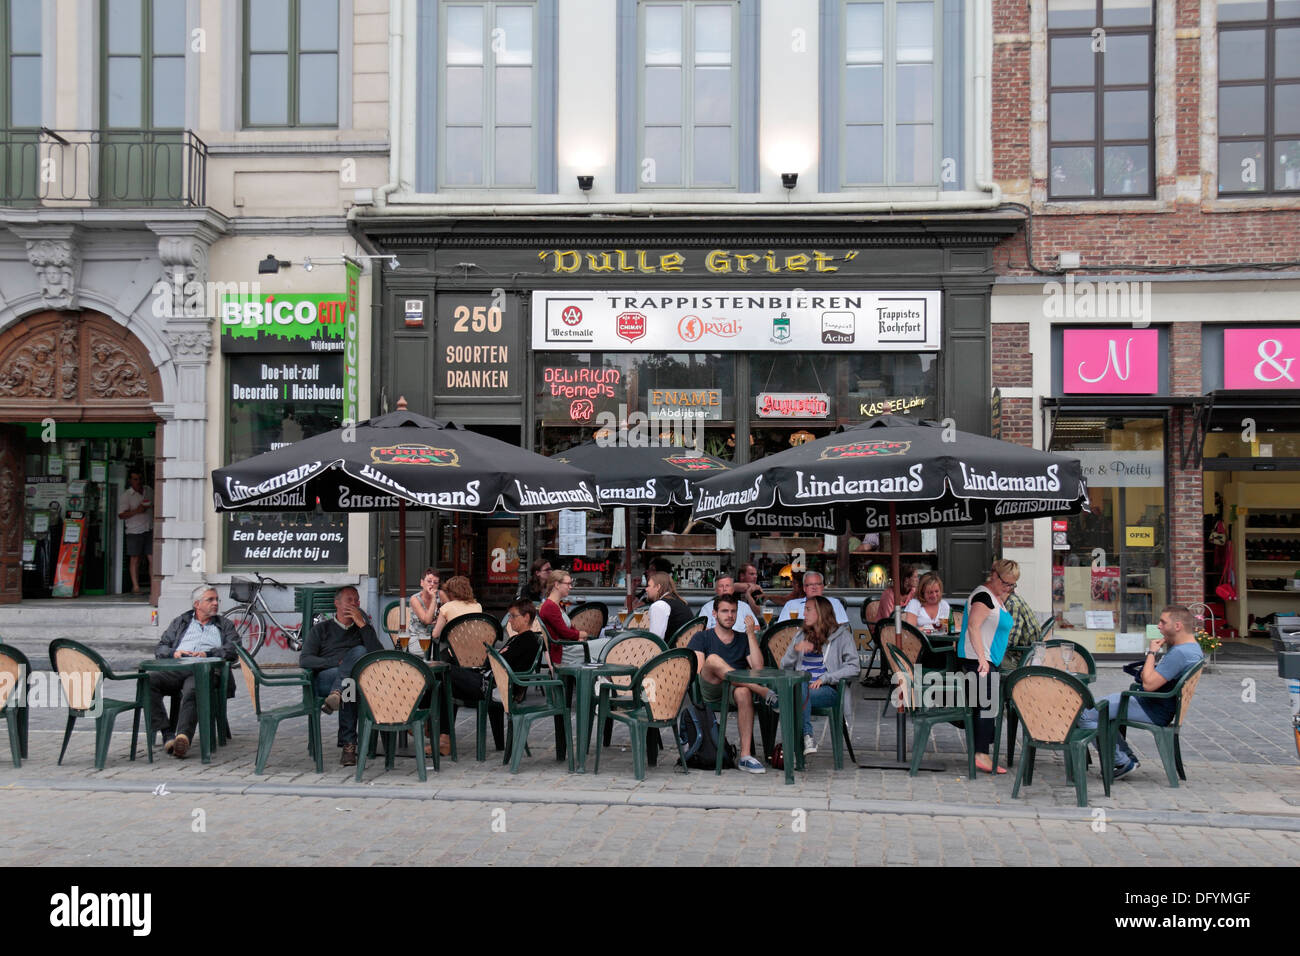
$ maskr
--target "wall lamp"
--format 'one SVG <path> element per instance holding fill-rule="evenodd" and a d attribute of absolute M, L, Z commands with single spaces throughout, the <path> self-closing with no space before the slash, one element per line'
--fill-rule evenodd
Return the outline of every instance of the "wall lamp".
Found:
<path fill-rule="evenodd" d="M 581 191 L 586 192 L 592 189 L 594 182 L 594 175 L 577 175 L 577 182 Z"/>
<path fill-rule="evenodd" d="M 797 185 L 799 173 L 782 173 L 781 176 L 782 186 L 788 190 L 793 190 Z"/>
<path fill-rule="evenodd" d="M 292 262 L 285 260 L 279 260 L 272 254 L 268 254 L 266 258 L 258 263 L 258 274 L 275 274 L 279 272 L 281 268 L 289 268 Z"/>

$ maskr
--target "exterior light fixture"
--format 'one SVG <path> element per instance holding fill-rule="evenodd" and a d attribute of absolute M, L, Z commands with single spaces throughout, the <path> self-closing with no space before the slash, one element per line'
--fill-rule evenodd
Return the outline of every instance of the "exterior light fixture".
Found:
<path fill-rule="evenodd" d="M 258 274 L 275 274 L 279 272 L 281 268 L 287 268 L 291 266 L 291 261 L 279 260 L 272 254 L 268 254 L 266 258 L 258 263 Z"/>
<path fill-rule="evenodd" d="M 1081 267 L 1081 255 L 1077 252 L 1063 252 L 1058 254 L 1058 269 L 1063 270 L 1077 269 Z"/>
<path fill-rule="evenodd" d="M 592 189 L 594 182 L 594 175 L 578 175 L 576 180 L 581 191 L 586 192 L 590 191 Z"/>
<path fill-rule="evenodd" d="M 798 178 L 798 173 L 782 173 L 781 175 L 782 185 L 788 190 L 792 190 L 797 186 Z"/>

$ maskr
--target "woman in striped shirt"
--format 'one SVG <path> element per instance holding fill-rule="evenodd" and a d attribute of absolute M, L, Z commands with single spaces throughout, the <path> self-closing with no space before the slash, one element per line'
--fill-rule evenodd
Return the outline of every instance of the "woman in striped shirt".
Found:
<path fill-rule="evenodd" d="M 812 707 L 831 707 L 839 693 L 839 682 L 856 680 L 860 670 L 858 652 L 848 624 L 837 623 L 833 606 L 824 596 L 808 597 L 804 609 L 803 626 L 798 639 L 792 643 L 780 663 L 782 668 L 808 672 L 811 679 L 803 696 L 804 755 L 815 753 L 816 747 L 812 732 Z M 851 703 L 847 697 L 845 702 L 846 712 Z"/>

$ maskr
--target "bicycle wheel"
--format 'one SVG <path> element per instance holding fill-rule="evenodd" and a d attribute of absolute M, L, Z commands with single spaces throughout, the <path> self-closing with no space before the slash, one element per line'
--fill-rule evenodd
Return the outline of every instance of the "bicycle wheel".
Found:
<path fill-rule="evenodd" d="M 260 613 L 244 605 L 229 612 L 226 616 L 234 626 L 238 642 L 251 657 L 255 657 L 265 643 L 267 631 L 266 623 Z"/>

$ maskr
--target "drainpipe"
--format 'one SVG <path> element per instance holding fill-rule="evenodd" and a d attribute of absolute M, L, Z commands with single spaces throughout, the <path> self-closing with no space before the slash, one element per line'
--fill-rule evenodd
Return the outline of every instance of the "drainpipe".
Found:
<path fill-rule="evenodd" d="M 402 95 L 403 85 L 403 34 L 402 25 L 405 14 L 404 0 L 390 0 L 389 47 L 389 129 L 390 142 L 389 181 L 376 190 L 374 196 L 374 207 L 378 212 L 387 209 L 387 197 L 399 188 L 401 153 L 403 145 L 401 112 L 404 99 Z M 357 206 L 349 210 L 349 218 L 353 218 Z"/>

